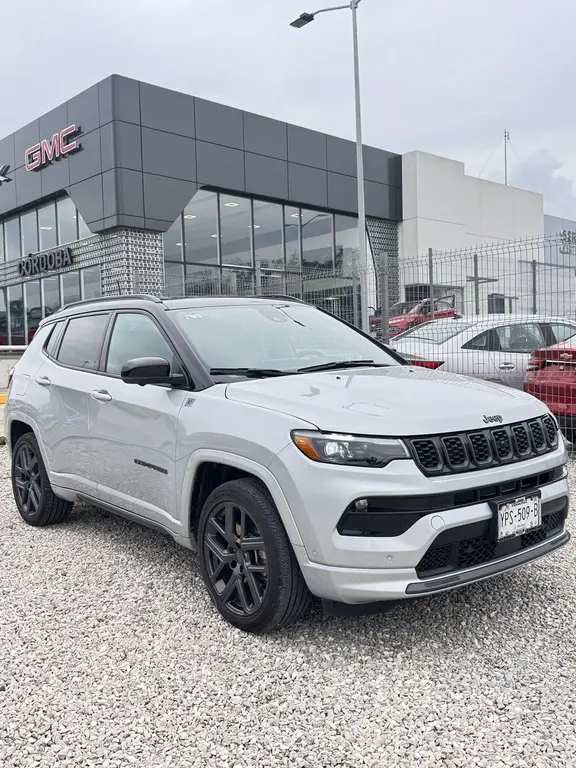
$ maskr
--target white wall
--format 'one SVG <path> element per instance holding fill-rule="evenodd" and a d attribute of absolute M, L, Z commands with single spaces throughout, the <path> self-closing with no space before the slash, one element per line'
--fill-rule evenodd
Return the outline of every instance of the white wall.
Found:
<path fill-rule="evenodd" d="M 403 221 L 399 227 L 400 258 L 410 258 L 426 252 L 430 248 L 437 250 L 454 249 L 494 241 L 543 236 L 544 230 L 543 197 L 536 193 L 468 176 L 463 163 L 423 152 L 415 151 L 402 156 L 403 185 Z"/>

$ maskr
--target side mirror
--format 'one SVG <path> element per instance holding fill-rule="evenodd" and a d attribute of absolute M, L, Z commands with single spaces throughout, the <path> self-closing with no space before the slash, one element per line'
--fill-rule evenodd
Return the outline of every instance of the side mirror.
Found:
<path fill-rule="evenodd" d="M 184 383 L 184 377 L 180 374 L 171 375 L 170 363 L 164 359 L 159 357 L 132 358 L 122 366 L 121 373 L 121 377 L 124 382 L 128 384 L 137 384 L 141 386 L 152 384 L 163 384 L 178 385 Z"/>

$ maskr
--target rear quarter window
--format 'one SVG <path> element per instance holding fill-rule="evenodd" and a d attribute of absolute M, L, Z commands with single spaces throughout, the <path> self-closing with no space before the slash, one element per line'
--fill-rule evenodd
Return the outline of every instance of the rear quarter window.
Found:
<path fill-rule="evenodd" d="M 81 369 L 94 370 L 98 368 L 105 334 L 109 318 L 109 313 L 102 313 L 71 318 L 66 325 L 56 359 L 63 365 Z"/>
<path fill-rule="evenodd" d="M 55 354 L 62 331 L 65 323 L 61 321 L 48 326 L 45 328 L 50 331 L 45 348 L 46 353 L 51 357 L 55 357 Z M 34 343 L 39 334 L 39 331 L 35 336 L 33 342 Z"/>

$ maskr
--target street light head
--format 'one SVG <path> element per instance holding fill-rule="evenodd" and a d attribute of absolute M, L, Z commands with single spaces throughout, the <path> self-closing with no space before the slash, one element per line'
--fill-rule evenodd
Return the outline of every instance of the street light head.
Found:
<path fill-rule="evenodd" d="M 314 14 L 308 13 L 303 13 L 299 18 L 292 22 L 291 22 L 290 26 L 297 28 L 301 28 L 306 25 L 313 21 L 315 17 Z"/>

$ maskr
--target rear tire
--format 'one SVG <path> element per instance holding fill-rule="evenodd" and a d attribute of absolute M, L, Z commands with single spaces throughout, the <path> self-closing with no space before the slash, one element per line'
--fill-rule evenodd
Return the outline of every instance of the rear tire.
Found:
<path fill-rule="evenodd" d="M 13 493 L 18 511 L 25 522 L 33 526 L 44 526 L 64 521 L 71 514 L 73 503 L 57 497 L 53 493 L 37 441 L 33 433 L 26 433 L 19 438 L 14 447 L 12 459 L 11 474 Z"/>
<path fill-rule="evenodd" d="M 198 543 L 200 567 L 204 582 L 218 611 L 232 625 L 244 631 L 262 634 L 287 625 L 298 619 L 310 605 L 311 598 L 290 543 L 273 502 L 259 482 L 250 478 L 225 483 L 210 494 L 201 512 L 198 530 Z"/>

